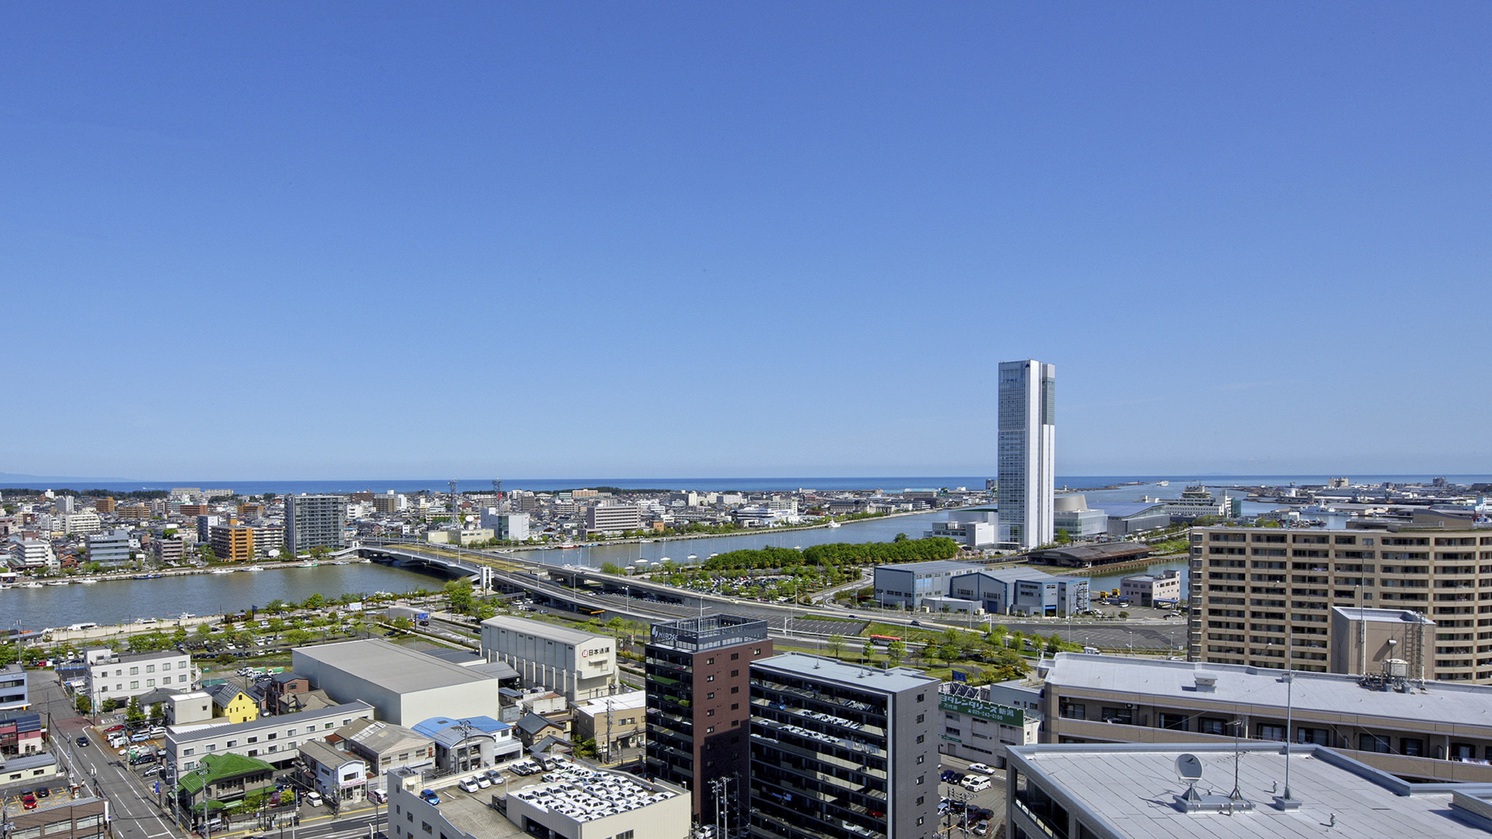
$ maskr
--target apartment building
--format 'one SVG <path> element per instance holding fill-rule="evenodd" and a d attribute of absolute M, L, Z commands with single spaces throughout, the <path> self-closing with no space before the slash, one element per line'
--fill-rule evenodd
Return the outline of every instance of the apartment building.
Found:
<path fill-rule="evenodd" d="M 0 667 L 0 712 L 24 710 L 30 707 L 28 679 L 27 674 L 21 664 L 14 663 Z"/>
<path fill-rule="evenodd" d="M 766 622 L 728 615 L 714 615 L 653 625 L 646 649 L 645 668 L 647 683 L 647 767 L 651 775 L 693 792 L 694 818 L 712 825 L 718 819 L 712 785 L 724 777 L 745 778 L 750 770 L 748 743 L 750 712 L 750 665 L 775 653 Z"/>
<path fill-rule="evenodd" d="M 253 560 L 255 550 L 255 528 L 242 525 L 231 524 L 210 527 L 210 542 L 214 557 L 220 561 L 245 562 Z"/>
<path fill-rule="evenodd" d="M 88 561 L 112 566 L 126 564 L 131 560 L 131 540 L 129 530 L 121 528 L 105 533 L 90 534 L 86 538 Z"/>
<path fill-rule="evenodd" d="M 758 839 L 820 839 L 827 836 L 862 836 L 874 839 L 930 839 L 937 834 L 940 772 L 938 754 L 939 734 L 943 726 L 939 682 L 917 671 L 901 668 L 878 670 L 811 655 L 788 653 L 753 662 L 750 668 L 750 835 Z"/>
<path fill-rule="evenodd" d="M 343 531 L 346 521 L 346 500 L 341 495 L 303 495 L 285 496 L 285 516 L 284 545 L 293 555 L 319 546 L 335 550 L 342 547 Z"/>
<path fill-rule="evenodd" d="M 161 687 L 184 692 L 191 689 L 196 677 L 190 655 L 173 650 L 115 656 L 107 648 L 89 651 L 88 658 L 89 663 L 85 680 L 85 690 L 96 708 L 111 699 L 122 706 L 132 697 L 147 694 Z"/>
<path fill-rule="evenodd" d="M 1189 658 L 1202 661 L 1284 667 L 1288 647 L 1293 669 L 1325 672 L 1330 669 L 1331 616 L 1334 606 L 1418 611 L 1435 625 L 1435 634 L 1422 662 L 1427 679 L 1492 683 L 1492 607 L 1481 605 L 1492 600 L 1492 529 L 1400 528 L 1396 530 L 1243 527 L 1225 526 L 1196 529 L 1191 536 Z"/>

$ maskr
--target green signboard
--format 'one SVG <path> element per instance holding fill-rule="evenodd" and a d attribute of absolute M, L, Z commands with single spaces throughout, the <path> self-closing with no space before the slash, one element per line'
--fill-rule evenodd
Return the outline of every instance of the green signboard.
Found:
<path fill-rule="evenodd" d="M 1024 726 L 1024 712 L 1020 709 L 1006 706 L 980 699 L 944 694 L 940 698 L 940 707 L 945 710 L 991 720 L 1003 725 L 1019 728 Z"/>

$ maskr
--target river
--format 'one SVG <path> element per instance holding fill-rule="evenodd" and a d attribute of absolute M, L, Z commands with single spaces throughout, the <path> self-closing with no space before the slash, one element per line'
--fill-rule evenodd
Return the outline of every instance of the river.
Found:
<path fill-rule="evenodd" d="M 205 615 L 236 611 L 274 601 L 300 602 L 316 592 L 331 599 L 345 593 L 402 592 L 439 588 L 446 579 L 368 562 L 343 565 L 325 564 L 315 567 L 268 567 L 262 572 L 186 575 L 147 580 L 126 580 L 0 591 L 0 626 L 33 629 L 64 627 L 76 623 L 121 624 L 148 617 L 173 618 L 184 612 Z M 714 553 L 770 546 L 792 548 L 839 542 L 891 541 L 901 532 L 915 539 L 924 536 L 933 522 L 948 517 L 945 511 L 851 521 L 837 528 L 822 527 L 797 530 L 773 530 L 721 536 L 520 552 L 526 558 L 556 566 L 570 565 L 597 568 L 608 562 L 623 567 L 635 567 L 638 559 L 657 563 L 668 557 L 683 564 L 691 554 L 703 559 Z M 1156 483 L 1087 492 L 1089 506 L 1098 507 L 1102 501 L 1136 500 L 1147 494 L 1175 495 Z M 1093 587 L 1117 588 L 1119 576 L 1141 572 L 1134 568 L 1119 574 L 1095 576 Z M 1154 565 L 1151 570 L 1186 567 L 1184 559 Z"/>
<path fill-rule="evenodd" d="M 144 580 L 127 579 L 34 588 L 12 588 L 0 592 L 0 627 L 30 629 L 57 628 L 84 622 L 112 625 L 132 622 L 139 618 L 174 618 L 185 612 L 203 615 L 224 613 L 265 605 L 275 599 L 298 603 L 317 593 L 332 599 L 345 593 L 406 592 L 422 589 L 439 589 L 447 578 L 377 564 L 355 562 L 343 565 L 267 567 L 261 572 L 238 571 L 230 574 L 203 573 Z"/>

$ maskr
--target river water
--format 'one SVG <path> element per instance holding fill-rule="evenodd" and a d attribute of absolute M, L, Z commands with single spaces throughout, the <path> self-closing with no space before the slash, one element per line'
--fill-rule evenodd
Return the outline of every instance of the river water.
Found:
<path fill-rule="evenodd" d="M 345 593 L 402 592 L 440 588 L 444 578 L 376 564 L 352 563 L 345 565 L 322 564 L 316 567 L 266 567 L 266 571 L 192 575 L 145 580 L 131 580 L 0 590 L 0 626 L 37 629 L 89 622 L 105 625 L 125 623 L 144 617 L 173 618 L 184 612 L 206 615 L 262 606 L 275 599 L 299 603 L 317 592 L 331 599 Z M 936 520 L 947 518 L 947 511 L 848 522 L 837 528 L 753 532 L 735 535 L 521 552 L 527 558 L 555 566 L 570 565 L 597 568 L 606 563 L 635 568 L 639 559 L 651 563 L 670 558 L 683 564 L 692 553 L 701 560 L 713 553 L 770 546 L 790 548 L 841 542 L 891 541 L 900 533 L 920 539 Z M 1106 490 L 1090 490 L 1085 493 L 1089 507 L 1102 508 L 1103 502 L 1137 501 L 1146 496 L 1176 497 L 1180 487 L 1147 483 Z M 1093 577 L 1093 588 L 1116 588 L 1121 576 L 1140 572 L 1132 570 Z M 1179 567 L 1185 576 L 1185 559 L 1152 565 L 1151 571 Z"/>

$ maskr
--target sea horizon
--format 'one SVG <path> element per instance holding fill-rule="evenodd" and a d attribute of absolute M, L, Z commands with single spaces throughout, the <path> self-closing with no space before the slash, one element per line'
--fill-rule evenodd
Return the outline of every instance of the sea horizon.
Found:
<path fill-rule="evenodd" d="M 910 489 L 982 488 L 991 476 L 836 476 L 581 478 L 525 478 L 503 479 L 503 491 L 524 490 L 542 492 L 611 486 L 622 490 L 724 491 L 792 491 L 809 489 L 823 491 L 878 490 L 897 492 Z M 417 493 L 422 491 L 448 492 L 450 479 L 407 479 L 401 478 L 268 480 L 196 479 L 164 480 L 73 478 L 0 474 L 0 491 L 62 489 L 125 492 L 190 487 L 231 490 L 240 495 L 375 492 Z M 1454 484 L 1490 483 L 1492 475 L 1407 474 L 1395 475 L 1288 474 L 1270 475 L 1213 473 L 1175 473 L 1139 475 L 1058 475 L 1055 482 L 1059 491 L 1079 491 L 1134 484 L 1199 483 L 1209 486 L 1253 486 L 1324 485 L 1330 477 L 1346 477 L 1355 485 L 1428 483 L 1439 476 Z M 457 492 L 491 491 L 492 479 L 457 479 Z"/>

